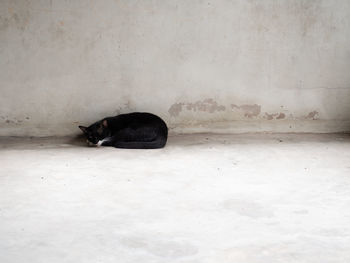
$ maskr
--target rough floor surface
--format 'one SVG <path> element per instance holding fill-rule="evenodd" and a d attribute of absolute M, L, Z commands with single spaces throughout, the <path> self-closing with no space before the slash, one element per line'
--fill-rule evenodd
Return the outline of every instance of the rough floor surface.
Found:
<path fill-rule="evenodd" d="M 202 135 L 171 136 L 166 148 L 158 150 L 127 150 L 111 148 L 89 148 L 78 141 L 65 138 L 26 139 L 22 138 L 0 138 L 0 263 L 44 262 L 48 263 L 107 262 L 134 263 L 267 263 L 283 262 L 350 263 L 350 135 L 279 134 L 245 135 Z"/>

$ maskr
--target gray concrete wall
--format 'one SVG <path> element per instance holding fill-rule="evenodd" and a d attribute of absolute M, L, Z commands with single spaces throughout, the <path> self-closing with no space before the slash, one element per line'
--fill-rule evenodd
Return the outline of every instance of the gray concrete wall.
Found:
<path fill-rule="evenodd" d="M 104 1 L 80 0 L 64 1 L 58 0 L 0 0 L 0 135 L 26 135 L 37 136 L 74 134 L 78 132 L 77 125 L 90 123 L 103 117 L 131 111 L 151 111 L 163 117 L 174 132 L 197 132 L 204 131 L 227 132 L 257 132 L 261 131 L 294 132 L 322 132 L 350 130 L 350 1 L 346 0 L 226 0 L 206 1 L 144 0 Z"/>

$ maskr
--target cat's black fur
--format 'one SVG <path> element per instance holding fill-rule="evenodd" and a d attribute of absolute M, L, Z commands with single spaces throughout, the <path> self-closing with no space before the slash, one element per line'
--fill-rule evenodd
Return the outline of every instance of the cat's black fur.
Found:
<path fill-rule="evenodd" d="M 113 117 L 108 117 L 93 124 L 88 127 L 80 126 L 79 127 L 84 133 L 87 138 L 89 144 L 92 144 L 98 146 L 113 146 L 117 148 L 142 149 L 150 149 L 163 148 L 167 141 L 168 129 L 166 123 L 159 117 L 151 113 L 147 113 L 133 112 L 135 113 L 123 114 Z"/>

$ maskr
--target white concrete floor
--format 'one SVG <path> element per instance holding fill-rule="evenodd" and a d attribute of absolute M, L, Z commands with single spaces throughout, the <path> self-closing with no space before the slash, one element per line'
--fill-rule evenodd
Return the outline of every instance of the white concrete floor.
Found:
<path fill-rule="evenodd" d="M 47 263 L 64 262 L 95 262 L 147 263 L 151 262 L 216 263 L 333 262 L 350 262 L 350 136 L 346 135 L 191 135 L 171 137 L 166 148 L 159 150 L 126 150 L 111 148 L 89 148 L 65 138 L 53 139 L 24 139 L 0 138 L 0 263 L 43 262 Z"/>

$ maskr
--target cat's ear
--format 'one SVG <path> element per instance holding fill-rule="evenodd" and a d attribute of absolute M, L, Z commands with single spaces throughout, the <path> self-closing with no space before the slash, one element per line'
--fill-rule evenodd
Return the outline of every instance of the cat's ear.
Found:
<path fill-rule="evenodd" d="M 107 128 L 108 126 L 107 120 L 104 120 L 103 123 L 102 121 L 103 127 Z"/>
<path fill-rule="evenodd" d="M 87 127 L 81 126 L 78 127 L 85 133 L 87 133 Z"/>

